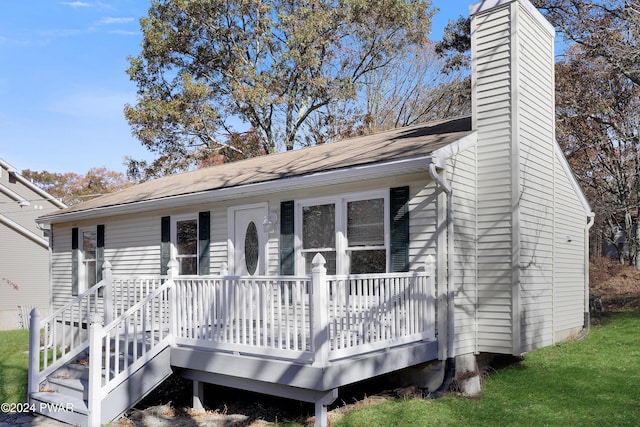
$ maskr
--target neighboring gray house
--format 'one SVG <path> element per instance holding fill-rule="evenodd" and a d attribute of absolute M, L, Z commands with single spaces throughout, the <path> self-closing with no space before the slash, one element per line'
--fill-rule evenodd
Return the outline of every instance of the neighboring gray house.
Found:
<path fill-rule="evenodd" d="M 201 402 L 203 381 L 316 403 L 316 424 L 326 424 L 326 408 L 342 385 L 428 363 L 438 379 L 413 377 L 434 392 L 443 381 L 446 366 L 460 374 L 474 369 L 476 356 L 482 353 L 516 355 L 565 340 L 588 328 L 588 231 L 593 215 L 554 137 L 554 29 L 527 0 L 493 0 L 472 5 L 473 115 L 403 128 L 329 144 L 232 163 L 158 179 L 40 217 L 39 222 L 53 228 L 51 267 L 56 315 L 36 320 L 34 331 L 44 330 L 63 349 L 57 361 L 30 376 L 30 399 L 35 402 L 73 402 L 74 413 L 44 412 L 77 424 L 96 425 L 118 416 L 173 371 L 194 380 L 194 406 Z M 73 399 L 70 385 L 55 377 L 63 365 L 85 354 L 90 341 L 88 384 L 78 380 Z M 43 356 L 33 351 L 32 366 Z M 44 383 L 53 393 L 38 392 Z"/>
<path fill-rule="evenodd" d="M 35 218 L 47 214 L 66 206 L 21 176 L 10 164 L 0 158 L 0 330 L 15 329 L 28 326 L 28 313 L 31 308 L 36 307 L 48 313 L 51 305 L 51 298 L 49 274 L 49 240 L 43 229 L 36 224 Z"/>

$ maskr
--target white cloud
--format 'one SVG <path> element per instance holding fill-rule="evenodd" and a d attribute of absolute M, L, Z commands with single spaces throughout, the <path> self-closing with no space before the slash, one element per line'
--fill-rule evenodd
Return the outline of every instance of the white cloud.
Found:
<path fill-rule="evenodd" d="M 134 22 L 135 19 L 131 17 L 105 17 L 96 22 L 99 25 L 111 25 L 126 24 L 132 22 Z"/>
<path fill-rule="evenodd" d="M 71 2 L 61 2 L 62 5 L 69 6 L 75 8 L 86 7 L 90 7 L 90 4 L 85 2 L 79 1 L 75 1 Z"/>
<path fill-rule="evenodd" d="M 140 31 L 120 30 L 114 30 L 107 32 L 110 34 L 120 35 L 131 36 L 138 36 L 141 34 Z"/>

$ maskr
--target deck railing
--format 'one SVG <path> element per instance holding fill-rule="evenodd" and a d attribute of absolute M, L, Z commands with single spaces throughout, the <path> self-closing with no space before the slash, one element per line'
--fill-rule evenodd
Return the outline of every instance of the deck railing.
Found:
<path fill-rule="evenodd" d="M 41 321 L 36 309 L 31 314 L 29 393 L 37 392 L 40 383 L 52 372 L 81 353 L 89 344 L 88 324 L 100 324 L 99 347 L 107 349 L 101 362 L 107 371 L 113 372 L 112 381 L 125 369 L 116 360 L 122 352 L 119 345 L 133 353 L 133 360 L 141 359 L 156 341 L 170 341 L 176 345 L 193 346 L 212 350 L 279 358 L 322 366 L 341 358 L 362 354 L 435 337 L 435 294 L 433 261 L 429 261 L 423 270 L 417 272 L 337 276 L 326 276 L 325 258 L 319 254 L 313 259 L 312 276 L 239 277 L 235 276 L 213 276 L 199 277 L 177 276 L 176 263 L 170 264 L 168 276 L 142 277 L 113 277 L 109 263 L 105 262 L 102 281 Z M 107 342 L 112 342 L 115 347 L 113 352 Z M 41 346 L 41 342 L 55 344 Z"/>
<path fill-rule="evenodd" d="M 98 321 L 106 325 L 153 292 L 166 280 L 166 276 L 113 276 L 110 262 L 106 260 L 103 264 L 103 280 L 70 301 L 46 317 L 41 319 L 38 309 L 32 310 L 30 317 L 30 347 L 29 392 L 36 392 L 43 379 L 58 368 L 80 356 L 89 344 L 89 324 Z"/>
<path fill-rule="evenodd" d="M 175 279 L 176 317 L 176 344 L 196 345 L 218 350 L 237 352 L 249 352 L 266 356 L 294 358 L 310 356 L 309 306 L 308 291 L 310 283 L 310 277 L 245 277 L 226 276 L 222 277 L 179 277 Z"/>
<path fill-rule="evenodd" d="M 333 360 L 435 337 L 435 291 L 433 262 L 428 263 L 423 270 L 418 272 L 337 276 L 327 276 L 323 256 L 315 256 L 312 276 L 294 277 L 290 276 L 248 277 L 223 276 L 217 277 L 176 277 L 175 282 L 175 335 L 177 344 L 195 346 L 224 351 L 289 359 L 316 364 L 327 364 Z"/>
<path fill-rule="evenodd" d="M 162 286 L 155 288 L 107 325 L 103 326 L 101 322 L 93 322 L 90 327 L 89 384 L 88 397 L 91 425 L 100 425 L 101 417 L 101 402 L 108 394 L 170 345 L 172 340 L 170 315 L 171 307 L 170 295 L 173 284 L 170 277 Z"/>

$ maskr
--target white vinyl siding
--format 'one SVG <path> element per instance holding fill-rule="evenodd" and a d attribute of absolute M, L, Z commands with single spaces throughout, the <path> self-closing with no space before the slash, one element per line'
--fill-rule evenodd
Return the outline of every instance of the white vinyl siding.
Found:
<path fill-rule="evenodd" d="M 49 291 L 48 257 L 48 249 L 37 242 L 23 235 L 12 228 L 0 223 L 0 296 L 0 329 L 18 329 L 18 306 L 38 307 L 42 314 L 48 313 L 50 292 Z"/>
<path fill-rule="evenodd" d="M 477 230 L 476 203 L 476 146 L 457 155 L 448 162 L 447 166 L 454 196 L 454 244 L 455 248 L 454 261 L 455 269 L 454 274 L 455 296 L 455 350 L 458 355 L 476 352 L 476 314 L 477 294 L 476 286 L 477 278 L 477 263 L 476 238 Z"/>
<path fill-rule="evenodd" d="M 51 213 L 59 209 L 60 203 L 54 202 L 51 196 L 40 190 L 19 175 L 9 172 L 9 165 L 0 159 L 0 294 L 3 298 L 0 302 L 0 330 L 17 328 L 24 325 L 19 323 L 18 306 L 27 307 L 37 307 L 42 315 L 49 314 L 51 295 L 49 265 L 48 237 L 35 221 L 39 216 Z M 29 319 L 20 319 L 25 322 Z"/>
<path fill-rule="evenodd" d="M 477 195 L 478 217 L 477 221 L 478 233 L 477 326 L 478 350 L 486 352 L 511 353 L 512 349 L 512 216 L 513 212 L 511 184 L 513 180 L 511 140 L 512 136 L 511 121 L 511 70 L 510 11 L 508 6 L 487 14 L 477 16 L 474 21 L 476 27 L 471 30 L 475 33 L 474 44 L 476 64 L 473 71 L 476 90 L 473 99 L 475 111 L 474 128 L 478 129 L 478 178 Z"/>
<path fill-rule="evenodd" d="M 436 256 L 437 250 L 437 199 L 435 194 L 436 188 L 434 181 L 413 182 L 410 187 L 409 212 L 409 230 L 410 234 L 409 243 L 409 270 L 412 271 L 423 267 L 428 255 Z"/>
<path fill-rule="evenodd" d="M 567 171 L 562 164 L 564 160 L 555 156 L 556 191 L 555 210 L 556 214 L 555 245 L 554 261 L 556 270 L 554 296 L 554 331 L 556 340 L 561 340 L 579 331 L 584 322 L 585 302 L 585 244 L 586 213 L 571 183 L 572 177 L 567 175 Z"/>
<path fill-rule="evenodd" d="M 104 258 L 111 263 L 114 275 L 141 275 L 160 274 L 160 246 L 161 224 L 160 216 L 143 216 L 139 217 L 126 217 L 122 219 L 100 222 L 105 224 L 105 241 Z"/>
<path fill-rule="evenodd" d="M 511 1 L 497 4 L 474 18 L 472 32 L 476 63 L 473 68 L 473 84 L 477 89 L 472 98 L 477 114 L 473 121 L 478 133 L 478 336 L 480 351 L 517 354 L 552 344 L 560 331 L 579 327 L 582 323 L 580 306 L 584 300 L 584 293 L 579 291 L 584 282 L 584 273 L 578 271 L 584 264 L 584 247 L 584 226 L 587 212 L 571 177 L 556 170 L 565 159 L 556 159 L 553 63 L 554 59 L 553 30 L 527 1 Z M 560 234 L 579 235 L 572 250 L 567 248 L 567 262 L 558 255 L 564 248 Z M 573 218 L 567 222 L 567 214 Z"/>
<path fill-rule="evenodd" d="M 73 298 L 71 294 L 72 270 L 72 226 L 62 225 L 52 225 L 52 243 L 51 266 L 51 283 L 53 306 L 54 310 L 62 306 L 68 302 Z"/>
<path fill-rule="evenodd" d="M 210 272 L 215 275 L 219 274 L 222 270 L 223 265 L 227 265 L 228 261 L 227 253 L 228 251 L 228 234 L 227 219 L 228 211 L 226 207 L 218 207 L 211 209 L 210 248 Z"/>
<path fill-rule="evenodd" d="M 515 344 L 522 352 L 553 344 L 553 282 L 554 186 L 554 98 L 553 53 L 553 36 L 537 28 L 539 24 L 522 8 L 519 12 L 517 85 L 518 91 L 518 127 L 520 182 L 518 200 L 520 212 L 519 239 L 521 247 L 519 255 L 520 289 L 519 309 L 520 325 L 520 343 Z"/>

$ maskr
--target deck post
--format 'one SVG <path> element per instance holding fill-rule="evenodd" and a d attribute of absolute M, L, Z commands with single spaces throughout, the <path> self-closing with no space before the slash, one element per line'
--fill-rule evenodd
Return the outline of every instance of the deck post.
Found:
<path fill-rule="evenodd" d="M 319 252 L 312 260 L 312 276 L 310 293 L 312 316 L 312 342 L 313 346 L 312 350 L 314 354 L 313 366 L 325 366 L 329 365 L 329 335 L 328 331 L 329 327 L 328 310 L 328 291 L 326 283 L 326 270 L 325 266 L 326 260 Z"/>
<path fill-rule="evenodd" d="M 314 402 L 315 408 L 315 420 L 314 427 L 326 427 L 329 425 L 328 420 L 328 410 L 327 406 L 334 402 L 338 395 L 338 388 L 327 391 L 325 395 L 321 397 Z"/>
<path fill-rule="evenodd" d="M 170 331 L 171 339 L 172 343 L 175 343 L 175 338 L 178 332 L 177 319 L 178 308 L 177 287 L 174 285 L 170 290 L 170 305 L 169 309 L 170 317 L 169 322 L 170 320 Z M 167 277 L 169 281 L 173 281 L 175 277 L 179 275 L 179 263 L 173 256 L 167 264 Z"/>
<path fill-rule="evenodd" d="M 114 315 L 113 296 L 112 268 L 111 264 L 108 260 L 104 260 L 102 268 L 102 276 L 104 283 L 104 325 L 109 325 L 113 320 Z"/>
<path fill-rule="evenodd" d="M 97 319 L 92 319 L 89 329 L 89 367 L 88 390 L 88 425 L 93 427 L 101 425 L 102 382 L 102 337 L 103 327 Z"/>
<path fill-rule="evenodd" d="M 40 368 L 40 311 L 35 307 L 30 314 L 29 337 L 30 335 L 29 354 L 28 379 L 28 403 L 31 403 L 31 395 L 39 391 L 38 376 Z M 47 357 L 47 350 L 45 346 L 45 357 Z"/>
<path fill-rule="evenodd" d="M 195 410 L 200 410 L 204 409 L 203 401 L 204 399 L 204 383 L 197 380 L 193 380 L 193 399 L 192 408 Z"/>

